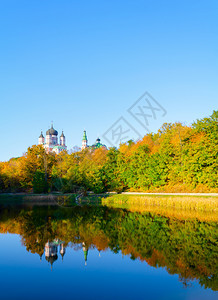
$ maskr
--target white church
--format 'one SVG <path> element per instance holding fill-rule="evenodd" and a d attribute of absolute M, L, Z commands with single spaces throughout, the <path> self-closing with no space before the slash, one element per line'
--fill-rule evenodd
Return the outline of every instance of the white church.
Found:
<path fill-rule="evenodd" d="M 38 143 L 39 145 L 43 145 L 47 152 L 54 152 L 57 154 L 64 150 L 67 150 L 66 141 L 63 131 L 60 137 L 60 143 L 58 143 L 58 132 L 53 128 L 53 124 L 52 124 L 50 129 L 46 131 L 46 138 L 44 138 L 42 131 L 40 137 L 39 135 Z"/>
<path fill-rule="evenodd" d="M 45 139 L 41 130 L 41 134 L 38 139 L 38 144 L 43 146 L 46 150 L 48 152 L 54 152 L 58 154 L 64 150 L 67 150 L 65 135 L 64 136 L 63 130 L 60 137 L 60 141 L 58 144 L 58 132 L 53 128 L 53 124 L 52 123 L 50 130 L 49 128 L 46 132 L 46 137 Z M 88 146 L 88 141 L 85 129 L 84 131 L 81 150 L 88 149 L 91 151 L 101 148 L 107 149 L 107 146 L 101 143 L 99 138 L 96 139 L 96 143 L 92 145 Z"/>

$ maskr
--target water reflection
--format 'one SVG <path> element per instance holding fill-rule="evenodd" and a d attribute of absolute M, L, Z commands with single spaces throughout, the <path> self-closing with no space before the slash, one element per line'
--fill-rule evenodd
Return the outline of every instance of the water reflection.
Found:
<path fill-rule="evenodd" d="M 47 261 L 51 264 L 51 270 L 53 264 L 58 258 L 58 246 L 60 249 L 60 254 L 62 257 L 62 261 L 64 256 L 64 255 L 66 251 L 64 246 L 64 242 L 60 241 L 57 239 L 56 239 L 52 241 L 48 241 L 45 245 L 45 257 Z M 40 258 L 41 260 L 41 257 Z"/>
<path fill-rule="evenodd" d="M 45 245 L 45 249 L 44 253 L 45 255 L 45 259 L 49 262 L 51 266 L 51 271 L 55 261 L 58 260 L 58 250 L 59 248 L 59 253 L 61 256 L 63 261 L 66 251 L 65 242 L 62 241 L 58 239 L 54 239 L 53 241 L 49 241 L 49 239 Z M 84 241 L 81 245 L 77 245 L 80 246 L 76 248 L 79 250 L 81 248 L 84 254 L 85 267 L 87 264 L 88 252 L 89 248 Z M 40 255 L 40 260 L 42 260 L 42 256 L 44 255 Z M 99 257 L 100 255 L 100 250 L 99 252 Z"/>
<path fill-rule="evenodd" d="M 185 287 L 191 280 L 197 279 L 201 286 L 217 291 L 218 284 L 217 267 L 217 224 L 214 222 L 202 222 L 198 220 L 180 220 L 152 213 L 131 212 L 125 209 L 113 208 L 109 208 L 105 206 L 93 207 L 95 206 L 84 206 L 65 209 L 58 207 L 9 208 L 3 207 L 0 210 L 0 233 L 15 233 L 20 235 L 22 239 L 22 243 L 28 252 L 37 253 L 42 260 L 44 256 L 52 269 L 58 259 L 64 259 L 67 254 L 67 248 L 69 247 L 83 252 L 85 265 L 87 262 L 89 249 L 97 249 L 99 252 L 108 250 L 114 253 L 120 253 L 125 256 L 129 256 L 132 261 L 136 260 L 145 262 L 150 266 L 157 268 L 164 267 L 169 274 L 178 274 Z"/>

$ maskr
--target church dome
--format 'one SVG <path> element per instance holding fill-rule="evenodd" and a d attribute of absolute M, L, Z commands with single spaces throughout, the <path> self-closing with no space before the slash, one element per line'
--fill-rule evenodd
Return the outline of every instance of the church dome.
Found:
<path fill-rule="evenodd" d="M 54 255 L 45 257 L 45 259 L 51 264 L 51 268 L 53 264 L 58 258 L 58 255 L 56 254 Z"/>
<path fill-rule="evenodd" d="M 50 129 L 46 131 L 46 135 L 53 135 L 57 136 L 58 134 L 58 132 L 53 128 L 53 124 Z"/>
<path fill-rule="evenodd" d="M 100 138 L 97 138 L 96 141 L 96 143 L 89 147 L 92 149 L 96 149 L 101 148 L 107 149 L 106 145 L 102 144 L 101 145 Z"/>

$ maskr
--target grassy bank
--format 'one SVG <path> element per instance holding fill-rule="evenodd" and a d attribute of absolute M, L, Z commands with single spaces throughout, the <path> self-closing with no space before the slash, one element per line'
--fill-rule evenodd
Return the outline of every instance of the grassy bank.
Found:
<path fill-rule="evenodd" d="M 102 199 L 102 204 L 111 207 L 124 208 L 129 210 L 133 212 L 135 211 L 140 212 L 152 212 L 167 216 L 168 217 L 174 217 L 180 219 L 185 219 L 196 218 L 203 221 L 218 221 L 218 197 L 202 196 L 171 196 L 143 195 L 114 195 Z"/>
<path fill-rule="evenodd" d="M 76 201 L 76 194 L 0 194 L 0 205 L 40 205 L 38 206 L 46 205 L 57 205 L 65 207 L 73 206 L 79 204 L 84 205 L 86 204 L 97 205 L 101 204 L 109 207 L 119 208 L 123 208 L 133 212 L 151 212 L 170 217 L 174 217 L 178 219 L 198 219 L 202 221 L 218 221 L 218 197 L 213 196 L 171 195 L 152 195 L 154 194 L 146 195 L 109 194 L 93 195 L 83 197 Z"/>
<path fill-rule="evenodd" d="M 104 202 L 109 203 L 137 205 L 152 206 L 156 206 L 168 208 L 172 208 L 188 210 L 201 211 L 207 211 L 218 212 L 218 197 L 202 196 L 189 196 L 183 195 L 185 196 L 161 195 L 114 195 L 108 197 L 104 199 Z"/>

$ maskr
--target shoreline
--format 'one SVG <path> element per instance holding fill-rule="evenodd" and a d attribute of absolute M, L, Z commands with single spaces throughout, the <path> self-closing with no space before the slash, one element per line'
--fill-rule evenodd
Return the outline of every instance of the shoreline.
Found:
<path fill-rule="evenodd" d="M 164 193 L 165 192 L 158 193 L 154 193 L 138 192 L 124 192 L 120 194 L 133 195 L 152 195 L 159 196 L 157 195 L 166 196 L 175 196 L 173 195 L 178 196 L 201 196 L 218 197 L 218 193 L 166 193 L 168 192 Z"/>
<path fill-rule="evenodd" d="M 87 196 L 97 196 L 116 195 L 140 195 L 153 196 L 151 195 L 159 196 L 157 195 L 164 196 L 199 196 L 214 197 L 218 197 L 218 193 L 178 193 L 160 192 L 161 193 L 155 192 L 150 192 L 152 193 L 146 192 L 124 192 L 120 193 L 112 192 L 108 192 L 96 194 L 88 192 Z M 77 195 L 74 193 L 53 193 L 43 194 L 25 193 L 0 193 L 0 197 L 3 196 L 36 196 L 41 197 L 62 196 Z"/>
<path fill-rule="evenodd" d="M 147 212 L 156 212 L 178 217 L 183 218 L 185 216 L 189 218 L 192 216 L 203 220 L 206 218 L 214 221 L 218 221 L 218 195 L 216 194 L 205 193 L 205 194 L 200 193 L 196 194 L 184 193 L 148 193 L 126 192 L 121 194 L 113 193 L 96 194 L 91 193 L 78 199 L 76 194 L 38 194 L 14 193 L 0 194 L 0 204 L 2 207 L 9 206 L 7 207 L 25 206 L 29 207 L 40 206 L 59 206 L 65 208 L 71 208 L 79 205 L 100 205 L 117 208 L 124 208 L 132 211 Z"/>

